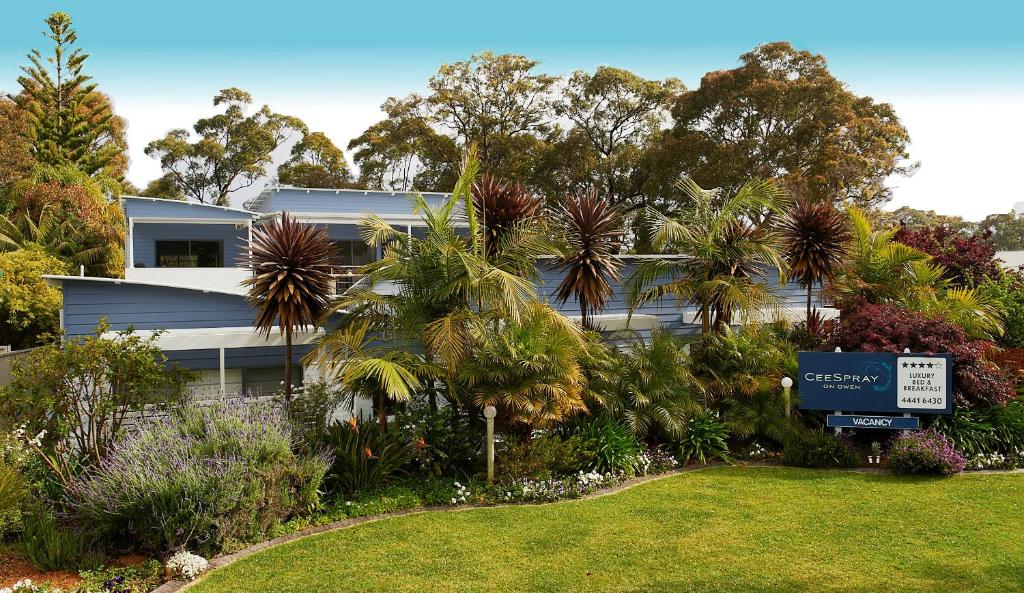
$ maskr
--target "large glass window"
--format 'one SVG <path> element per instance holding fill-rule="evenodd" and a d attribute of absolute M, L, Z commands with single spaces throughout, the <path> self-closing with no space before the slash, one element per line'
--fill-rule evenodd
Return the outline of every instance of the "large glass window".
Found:
<path fill-rule="evenodd" d="M 335 252 L 335 256 L 334 265 L 343 266 L 360 266 L 368 264 L 374 261 L 373 253 L 368 245 L 364 242 L 360 240 L 334 240 Z"/>
<path fill-rule="evenodd" d="M 185 240 L 181 241 L 156 241 L 156 267 L 192 268 L 215 267 L 223 267 L 223 241 L 200 241 Z"/>

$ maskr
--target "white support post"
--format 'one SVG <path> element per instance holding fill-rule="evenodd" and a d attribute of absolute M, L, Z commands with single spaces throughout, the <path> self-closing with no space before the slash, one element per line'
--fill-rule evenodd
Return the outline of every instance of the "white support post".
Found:
<path fill-rule="evenodd" d="M 127 267 L 130 269 L 134 268 L 134 218 L 128 218 L 128 231 L 126 244 L 127 262 Z"/>
<path fill-rule="evenodd" d="M 225 357 L 225 348 L 221 347 L 219 350 L 219 375 L 220 391 L 222 396 L 226 394 L 226 380 Z"/>
<path fill-rule="evenodd" d="M 838 427 L 834 427 L 834 431 L 836 436 L 837 436 L 841 435 L 843 430 L 842 427 L 836 426 Z M 841 410 L 834 410 L 834 416 L 842 416 L 843 414 Z"/>

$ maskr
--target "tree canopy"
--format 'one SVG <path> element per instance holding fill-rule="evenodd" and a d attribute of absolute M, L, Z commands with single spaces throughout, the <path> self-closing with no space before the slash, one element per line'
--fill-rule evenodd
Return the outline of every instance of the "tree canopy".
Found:
<path fill-rule="evenodd" d="M 229 88 L 221 91 L 213 99 L 214 106 L 224 105 L 224 112 L 197 121 L 192 128 L 199 139 L 193 141 L 191 132 L 184 129 L 171 129 L 164 138 L 152 141 L 145 149 L 147 155 L 159 159 L 165 172 L 183 194 L 202 203 L 227 205 L 231 193 L 252 185 L 267 174 L 267 167 L 272 161 L 272 152 L 287 141 L 294 133 L 306 133 L 306 125 L 297 118 L 272 112 L 266 104 L 251 115 L 246 113 L 252 102 L 251 94 L 237 88 Z"/>
<path fill-rule="evenodd" d="M 31 145 L 32 155 L 37 162 L 56 166 L 70 164 L 90 175 L 103 174 L 119 181 L 124 178 L 127 162 L 124 120 L 114 115 L 109 98 L 97 90 L 97 86 L 82 70 L 89 56 L 75 46 L 78 39 L 69 14 L 55 11 L 45 20 L 48 30 L 44 35 L 54 43 L 52 56 L 46 57 L 36 48 L 27 56 L 31 64 L 22 67 L 23 75 L 17 79 L 23 90 L 13 99 L 24 111 L 28 123 L 23 131 Z"/>
<path fill-rule="evenodd" d="M 891 106 L 854 93 L 832 75 L 823 56 L 796 49 L 784 41 L 762 45 L 741 56 L 739 68 L 707 73 L 698 88 L 682 94 L 672 109 L 675 124 L 664 145 L 668 174 L 674 170 L 687 174 L 704 187 L 721 187 L 730 193 L 751 178 L 776 179 L 795 197 L 852 204 L 863 207 L 878 206 L 890 200 L 892 190 L 884 184 L 890 175 L 910 172 L 907 149 L 909 135 Z"/>
<path fill-rule="evenodd" d="M 291 158 L 277 169 L 278 181 L 283 184 L 299 187 L 324 188 L 345 188 L 353 186 L 352 176 L 343 152 L 322 132 L 309 132 L 291 148 Z"/>

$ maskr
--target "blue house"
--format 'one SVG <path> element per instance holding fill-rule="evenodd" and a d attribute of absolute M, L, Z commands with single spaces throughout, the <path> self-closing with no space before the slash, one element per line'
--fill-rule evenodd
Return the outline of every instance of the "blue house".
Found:
<path fill-rule="evenodd" d="M 64 300 L 60 320 L 67 337 L 89 334 L 104 317 L 114 331 L 132 327 L 141 333 L 161 330 L 157 341 L 168 357 L 199 374 L 194 386 L 198 393 L 275 392 L 283 379 L 283 340 L 274 332 L 266 339 L 251 328 L 255 312 L 246 304 L 241 281 L 250 273 L 242 262 L 253 228 L 285 213 L 301 221 L 323 225 L 337 248 L 337 260 L 333 262 L 337 292 L 342 292 L 359 278 L 359 267 L 380 257 L 360 239 L 357 223 L 366 213 L 373 213 L 413 236 L 424 230 L 403 192 L 269 187 L 243 209 L 141 197 L 121 198 L 128 228 L 124 279 L 77 276 L 49 276 L 48 281 L 63 288 Z M 612 301 L 594 321 L 605 330 L 634 329 L 646 335 L 657 326 L 679 334 L 697 333 L 693 308 L 677 308 L 673 301 L 648 304 L 628 317 L 624 286 L 616 286 Z M 798 319 L 804 310 L 804 292 L 793 284 L 778 288 L 782 308 L 775 314 Z M 562 276 L 549 260 L 539 261 L 542 279 L 541 296 L 556 306 L 554 294 Z M 297 364 L 312 349 L 321 331 L 312 329 L 295 337 L 294 359 Z M 623 278 L 628 278 L 641 256 L 626 256 Z M 578 316 L 578 304 L 571 300 L 560 307 L 567 316 Z M 439 204 L 449 197 L 445 193 L 424 194 L 428 203 Z M 306 377 L 318 376 L 318 368 L 303 368 Z"/>

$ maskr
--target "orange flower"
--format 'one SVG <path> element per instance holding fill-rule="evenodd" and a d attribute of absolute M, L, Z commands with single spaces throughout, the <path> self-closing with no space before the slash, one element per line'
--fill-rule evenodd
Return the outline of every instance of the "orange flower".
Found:
<path fill-rule="evenodd" d="M 366 459 L 371 459 L 374 457 L 372 453 L 372 450 L 368 447 L 366 447 L 363 452 Z"/>

